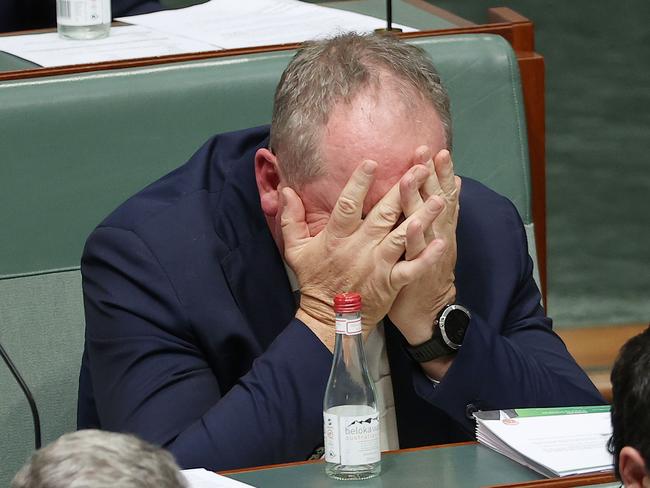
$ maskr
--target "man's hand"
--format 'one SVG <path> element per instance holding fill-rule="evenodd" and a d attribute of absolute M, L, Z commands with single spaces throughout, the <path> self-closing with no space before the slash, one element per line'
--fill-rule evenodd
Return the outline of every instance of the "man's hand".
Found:
<path fill-rule="evenodd" d="M 371 210 L 366 217 L 362 218 L 363 202 L 373 181 L 377 163 L 365 160 L 356 169 L 340 195 L 324 230 L 315 236 L 310 236 L 302 201 L 291 188 L 282 188 L 283 206 L 281 220 L 286 260 L 296 274 L 301 288 L 301 301 L 297 315 L 332 351 L 335 337 L 334 325 L 333 298 L 335 294 L 347 291 L 357 291 L 362 295 L 364 332 L 369 332 L 387 313 L 401 289 L 435 266 L 445 248 L 439 240 L 433 240 L 425 245 L 423 232 L 406 231 L 414 223 L 418 229 L 428 229 L 443 208 L 442 200 L 436 196 L 424 198 L 403 223 L 394 228 L 403 212 L 399 188 L 405 179 L 412 179 L 417 187 L 425 184 L 430 172 L 421 165 L 415 165 L 402 178 Z M 417 247 L 419 252 L 408 260 L 399 260 L 406 250 Z"/>
<path fill-rule="evenodd" d="M 416 150 L 415 162 L 424 165 L 430 169 L 430 175 L 421 187 L 414 178 L 403 178 L 400 183 L 400 194 L 405 216 L 409 217 L 416 214 L 425 201 L 436 195 L 444 201 L 444 209 L 431 225 L 422 230 L 417 227 L 415 222 L 411 223 L 407 231 L 407 236 L 425 236 L 416 245 L 408 249 L 405 257 L 407 261 L 417 259 L 419 255 L 433 239 L 440 239 L 445 242 L 444 252 L 434 265 L 408 284 L 401 290 L 388 314 L 390 319 L 400 330 L 408 342 L 413 345 L 421 344 L 431 338 L 433 330 L 433 323 L 438 313 L 448 303 L 455 301 L 454 271 L 457 255 L 456 236 L 461 180 L 455 176 L 449 151 L 441 150 L 432 160 L 430 151 L 425 145 Z M 409 241 L 414 242 L 415 238 Z"/>

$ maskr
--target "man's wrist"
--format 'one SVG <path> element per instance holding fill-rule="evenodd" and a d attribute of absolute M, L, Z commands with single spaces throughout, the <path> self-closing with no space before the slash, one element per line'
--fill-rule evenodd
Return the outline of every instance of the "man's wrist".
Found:
<path fill-rule="evenodd" d="M 405 339 L 410 346 L 417 346 L 426 342 L 432 338 L 434 329 L 435 317 L 428 321 L 420 321 L 417 323 L 413 323 L 409 324 L 409 328 L 407 333 L 403 333 Z"/>
<path fill-rule="evenodd" d="M 333 352 L 334 348 L 336 333 L 334 323 L 334 312 L 332 311 L 331 320 L 323 320 L 310 314 L 300 307 L 296 313 L 295 317 L 306 325 L 330 351 Z"/>
<path fill-rule="evenodd" d="M 455 354 L 445 356 L 423 363 L 419 363 L 428 378 L 432 380 L 440 382 L 443 378 L 452 364 L 455 358 Z"/>
<path fill-rule="evenodd" d="M 436 308 L 432 314 L 422 319 L 416 319 L 403 329 L 408 332 L 403 333 L 405 339 L 410 346 L 418 346 L 430 340 L 433 336 L 437 319 L 441 311 L 445 308 L 446 304 L 444 304 L 437 308 Z"/>

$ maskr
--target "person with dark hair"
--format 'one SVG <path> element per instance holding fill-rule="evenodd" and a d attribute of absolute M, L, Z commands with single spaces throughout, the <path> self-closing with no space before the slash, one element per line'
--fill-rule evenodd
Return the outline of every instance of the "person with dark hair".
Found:
<path fill-rule="evenodd" d="M 452 129 L 449 97 L 430 58 L 416 46 L 390 36 L 345 34 L 305 44 L 288 64 L 276 91 L 271 125 L 214 136 L 187 163 L 128 200 L 99 225 L 87 240 L 81 265 L 86 319 L 86 344 L 80 379 L 79 426 L 133 432 L 172 451 L 181 467 L 204 467 L 218 470 L 307 459 L 323 445 L 323 396 L 331 365 L 335 334 L 333 296 L 345 290 L 362 293 L 364 338 L 370 373 L 377 387 L 382 451 L 473 439 L 473 412 L 503 408 L 602 404 L 599 393 L 571 357 L 543 311 L 522 222 L 513 203 L 477 182 L 455 174 L 452 162 Z M 454 339 L 442 335 L 441 321 Z"/>
<path fill-rule="evenodd" d="M 630 339 L 622 348 L 612 370 L 611 377 L 613 399 L 611 413 L 613 433 L 608 447 L 614 456 L 614 465 L 616 474 L 626 488 L 650 488 L 650 326 L 644 332 Z"/>

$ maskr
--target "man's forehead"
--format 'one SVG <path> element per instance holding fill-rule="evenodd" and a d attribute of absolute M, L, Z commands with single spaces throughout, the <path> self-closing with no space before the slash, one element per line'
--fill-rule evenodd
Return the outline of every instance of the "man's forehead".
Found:
<path fill-rule="evenodd" d="M 375 160 L 379 165 L 376 178 L 397 181 L 412 164 L 416 148 L 426 144 L 434 153 L 445 147 L 444 129 L 436 112 L 428 103 L 423 103 L 414 108 L 406 106 L 395 93 L 388 91 L 385 97 L 379 97 L 373 92 L 362 94 L 354 99 L 349 105 L 341 103 L 335 106 L 324 130 L 320 146 L 321 157 L 329 175 L 337 179 L 347 179 L 360 162 L 366 159 Z"/>

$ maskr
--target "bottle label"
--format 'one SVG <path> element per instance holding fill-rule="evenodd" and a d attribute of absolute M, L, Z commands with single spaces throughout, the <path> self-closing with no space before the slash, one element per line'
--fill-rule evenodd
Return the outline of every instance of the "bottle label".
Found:
<path fill-rule="evenodd" d="M 352 335 L 356 335 L 362 332 L 362 323 L 360 317 L 355 319 L 336 317 L 336 334 Z"/>
<path fill-rule="evenodd" d="M 360 406 L 339 406 L 324 412 L 324 432 L 325 458 L 326 462 L 345 465 L 358 465 L 375 463 L 380 461 L 380 436 L 379 417 L 377 411 L 371 407 L 367 407 L 369 415 L 339 415 L 340 410 L 347 408 L 358 409 Z M 337 413 L 330 413 L 334 410 L 339 410 Z"/>
<path fill-rule="evenodd" d="M 111 5 L 110 0 L 57 0 L 57 23 L 62 25 L 71 26 L 85 26 L 105 24 L 111 22 Z"/>

